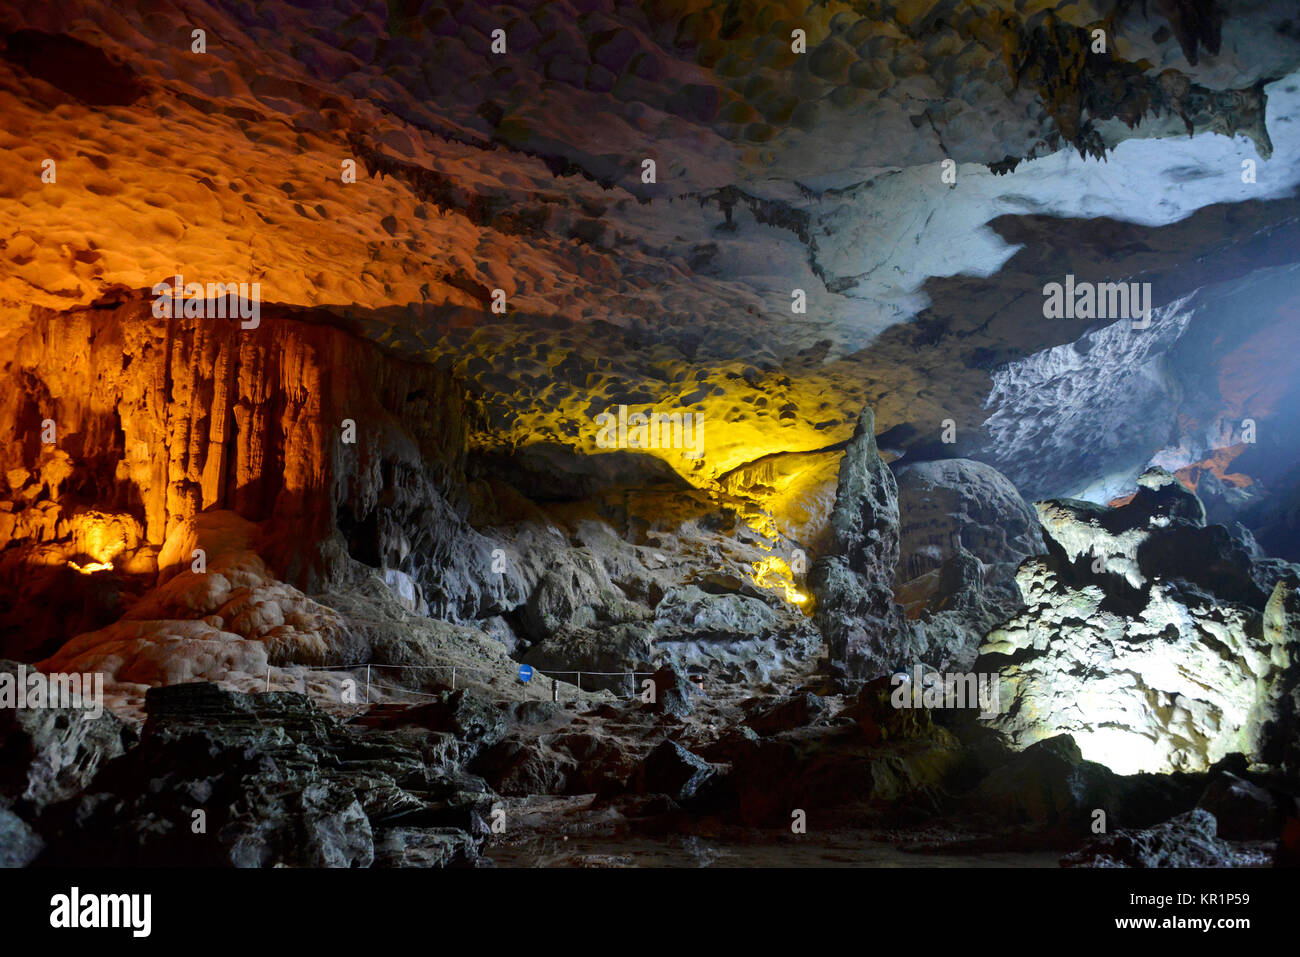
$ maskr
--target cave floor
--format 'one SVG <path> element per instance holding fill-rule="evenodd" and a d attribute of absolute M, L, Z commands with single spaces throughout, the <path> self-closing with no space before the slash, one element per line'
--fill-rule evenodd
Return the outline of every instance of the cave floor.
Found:
<path fill-rule="evenodd" d="M 497 867 L 687 868 L 702 867 L 904 867 L 935 868 L 990 867 L 1059 867 L 1060 851 L 987 851 L 975 853 L 944 853 L 935 847 L 947 840 L 954 843 L 967 836 L 926 830 L 909 835 L 882 832 L 879 828 L 839 827 L 822 830 L 811 824 L 807 834 L 721 824 L 708 818 L 652 818 L 637 825 L 609 806 L 602 807 L 589 795 L 566 797 L 534 796 L 503 801 L 512 825 L 506 835 L 494 835 L 483 854 Z"/>

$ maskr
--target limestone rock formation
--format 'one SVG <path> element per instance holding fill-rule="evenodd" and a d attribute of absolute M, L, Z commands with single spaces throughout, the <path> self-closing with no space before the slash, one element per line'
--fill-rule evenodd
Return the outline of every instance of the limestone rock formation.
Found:
<path fill-rule="evenodd" d="M 690 801 L 715 771 L 709 763 L 671 740 L 665 740 L 647 755 L 639 771 L 638 782 L 641 790 L 650 793 L 662 793 L 679 802 Z"/>
<path fill-rule="evenodd" d="M 23 548 L 29 564 L 93 560 L 139 576 L 157 569 L 164 578 L 191 561 L 194 543 L 184 524 L 204 509 L 226 508 L 263 526 L 260 550 L 280 578 L 310 590 L 362 576 L 369 567 L 388 575 L 414 608 L 454 620 L 491 616 L 523 601 L 514 580 L 491 571 L 492 545 L 464 522 L 464 412 L 458 383 L 430 367 L 398 360 L 339 328 L 267 315 L 256 329 L 241 329 L 235 321 L 152 317 L 143 302 L 133 301 L 61 317 L 46 314 L 10 343 L 16 351 L 4 374 L 0 414 L 20 425 L 2 448 L 11 483 L 10 539 Z M 42 420 L 56 423 L 54 447 L 42 443 Z M 33 528 L 25 518 L 32 511 L 52 512 L 49 522 Z M 83 511 L 86 499 L 110 514 L 108 522 Z M 68 340 L 88 344 L 69 352 Z M 66 462 L 56 477 L 51 462 Z"/>
<path fill-rule="evenodd" d="M 455 828 L 457 853 L 421 854 L 421 863 L 473 862 L 486 834 L 493 795 L 441 759 L 441 731 L 411 732 L 403 740 L 337 721 L 297 694 L 241 695 L 198 683 L 151 690 L 148 700 L 149 714 L 139 745 L 107 767 L 87 791 L 50 810 L 39 823 L 46 832 L 59 835 L 55 862 L 69 864 L 109 859 L 146 865 L 367 867 L 376 862 L 376 842 L 384 848 L 383 863 L 405 863 L 406 849 L 423 843 L 409 829 L 436 829 L 428 841 L 445 842 L 448 828 Z M 199 810 L 204 812 L 204 829 L 191 827 Z"/>
<path fill-rule="evenodd" d="M 1203 510 L 1197 498 L 1162 470 L 1150 470 L 1130 503 L 1113 509 L 1063 500 L 1038 504 L 1049 554 L 1024 561 L 1017 575 L 1027 610 L 989 635 L 978 667 L 999 671 L 1003 712 L 991 722 L 1021 747 L 1063 732 L 1073 736 L 1086 757 L 1121 772 L 1204 769 L 1232 751 L 1256 756 L 1279 748 L 1287 688 L 1293 687 L 1297 634 L 1281 611 L 1294 587 L 1295 567 L 1262 558 L 1246 530 L 1203 525 Z"/>
<path fill-rule="evenodd" d="M 771 681 L 778 672 L 804 670 L 820 656 L 823 646 L 822 637 L 800 610 L 771 596 L 759 597 L 741 593 L 711 594 L 694 585 L 670 589 L 656 607 L 651 634 L 665 661 L 693 674 L 709 673 L 725 684 L 747 683 L 760 684 Z"/>
<path fill-rule="evenodd" d="M 1037 517 L 1008 479 L 989 466 L 972 460 L 954 459 L 900 465 L 893 468 L 899 484 L 900 560 L 896 575 L 895 594 L 912 625 L 920 658 L 943 669 L 968 669 L 988 631 L 1017 612 L 1023 604 L 1013 575 L 1020 561 L 1044 550 Z"/>
<path fill-rule="evenodd" d="M 1278 649 L 1278 665 L 1281 671 L 1279 679 L 1268 686 L 1259 709 L 1266 716 L 1261 736 L 1260 755 L 1265 762 L 1282 767 L 1291 780 L 1300 780 L 1300 666 L 1300 646 L 1300 577 L 1293 576 L 1277 582 L 1265 606 L 1262 625 L 1265 639 L 1271 647 Z"/>
<path fill-rule="evenodd" d="M 656 714 L 664 714 L 683 719 L 693 712 L 696 699 L 703 696 L 703 692 L 679 669 L 670 664 L 662 667 L 650 676 L 655 697 L 647 706 Z"/>
<path fill-rule="evenodd" d="M 0 657 L 104 675 L 107 716 L 77 725 L 62 711 L 0 715 L 0 863 L 436 866 L 481 862 L 489 810 L 509 798 L 513 827 L 552 815 L 624 837 L 706 815 L 715 822 L 789 832 L 792 810 L 945 829 L 954 822 L 1078 843 L 1088 811 L 1102 804 L 1123 827 L 1144 827 L 1200 802 L 1222 818 L 1224 837 L 1269 837 L 1300 786 L 1300 570 L 1268 554 L 1296 557 L 1300 275 L 1300 42 L 1293 1 L 761 0 L 295 0 L 126 4 L 0 4 L 0 157 L 5 215 L 0 243 Z M 911 666 L 997 672 L 1004 710 L 989 729 L 969 714 L 894 707 L 890 673 Z M 1210 861 L 1222 852 L 1201 814 L 1090 852 L 1098 861 Z M 252 285 L 260 321 L 217 314 L 211 292 L 163 314 L 154 284 L 182 273 L 191 282 Z M 1077 319 L 1051 318 L 1038 292 L 1074 278 L 1100 295 Z M 1146 287 L 1147 324 L 1102 313 L 1101 280 Z M 626 433 L 627 416 L 667 415 L 654 442 Z M 1151 464 L 1130 502 L 1104 507 Z M 183 40 L 199 25 L 212 47 L 202 56 Z M 1203 490 L 1214 520 L 1170 473 Z M 208 812 L 206 838 L 187 830 L 198 809 Z"/>
<path fill-rule="evenodd" d="M 940 568 L 906 584 L 898 590 L 897 597 L 908 617 L 906 628 L 910 633 L 914 658 L 943 671 L 968 669 L 978 656 L 978 649 L 989 631 L 1024 607 L 1019 588 L 1007 567 L 985 564 L 963 549 L 952 556 Z"/>
<path fill-rule="evenodd" d="M 545 671 L 584 671 L 583 688 L 632 693 L 628 672 L 650 672 L 667 663 L 692 674 L 710 674 L 719 680 L 765 682 L 779 672 L 805 669 L 821 655 L 822 637 L 798 605 L 806 599 L 790 565 L 796 546 L 746 501 L 665 484 L 641 489 L 604 491 L 592 502 L 559 503 L 486 513 L 482 532 L 500 543 L 529 600 L 506 618 L 519 658 Z"/>
<path fill-rule="evenodd" d="M 39 834 L 25 821 L 9 808 L 7 798 L 0 798 L 0 868 L 17 868 L 27 866 L 38 858 L 45 845 Z"/>
<path fill-rule="evenodd" d="M 1231 846 L 1217 836 L 1217 824 L 1213 815 L 1204 809 L 1194 809 L 1153 827 L 1129 831 L 1125 830 L 1092 839 L 1085 848 L 1064 858 L 1061 863 L 1068 867 L 1132 867 L 1141 868 L 1164 867 L 1229 867 L 1238 865 L 1238 857 Z"/>
<path fill-rule="evenodd" d="M 881 429 L 907 424 L 917 445 L 940 409 L 978 429 L 994 360 L 1074 342 L 1070 327 L 1028 322 L 1021 273 L 990 291 L 966 280 L 994 272 L 1007 260 L 1008 218 L 1090 219 L 1058 236 L 1059 253 L 1097 217 L 1170 225 L 1202 206 L 1291 191 L 1296 170 L 1279 164 L 1251 190 L 1217 170 L 1239 165 L 1239 141 L 1253 158 L 1291 156 L 1292 73 L 1300 63 L 1288 0 L 1252 0 L 1211 18 L 1183 12 L 1206 5 L 1041 6 L 937 0 L 925 9 L 805 3 L 759 13 L 727 1 L 503 3 L 489 13 L 473 2 L 375 8 L 355 0 L 280 4 L 274 17 L 204 1 L 186 15 L 72 0 L 59 11 L 23 4 L 0 11 L 12 138 L 0 146 L 18 164 L 26 141 L 84 144 L 58 159 L 63 180 L 10 182 L 13 233 L 4 250 L 3 325 L 25 325 L 31 308 L 82 308 L 170 277 L 180 261 L 188 278 L 260 280 L 266 300 L 329 313 L 400 352 L 453 367 L 486 401 L 473 441 L 494 450 L 540 445 L 592 452 L 591 415 L 623 400 L 700 411 L 730 427 L 715 436 L 699 469 L 674 450 L 654 452 L 693 480 L 718 477 L 773 454 L 803 455 L 847 440 L 861 404 L 874 403 Z M 251 41 L 226 46 L 209 82 L 195 79 L 191 52 L 165 38 L 202 18 Z M 1109 242 L 1125 275 L 1192 258 L 1144 233 Z M 812 295 L 819 322 L 791 323 L 772 306 L 796 287 Z M 510 36 L 509 66 L 487 54 L 491 20 Z M 629 158 L 662 155 L 659 181 L 643 184 Z M 356 158 L 358 183 L 320 173 L 341 155 Z M 777 22 L 807 31 L 806 56 L 772 31 Z M 947 190 L 934 167 L 949 158 L 961 167 L 961 190 Z M 1241 231 L 1246 237 L 1294 217 L 1266 211 Z M 1202 241 L 1220 242 L 1222 220 L 1193 225 Z M 1110 45 L 1095 53 L 1090 31 L 1104 17 Z M 495 288 L 510 294 L 508 314 L 488 309 Z M 937 288 L 952 277 L 960 318 Z M 1111 162 L 1077 164 L 1076 148 Z M 1170 176 L 1133 178 L 1156 164 Z"/>
<path fill-rule="evenodd" d="M 134 736 L 114 714 L 107 712 L 97 714 L 75 707 L 54 706 L 16 708 L 10 705 L 0 708 L 0 752 L 6 756 L 0 772 L 0 802 L 13 805 L 26 814 L 40 813 L 50 804 L 75 796 L 88 788 L 104 764 L 122 755 L 134 741 Z M 19 673 L 19 664 L 0 659 L 0 671 L 16 677 Z M 88 688 L 86 704 L 93 703 Z"/>
<path fill-rule="evenodd" d="M 877 450 L 872 410 L 863 408 L 854 436 L 841 460 L 835 506 L 831 519 L 831 545 L 829 554 L 816 560 L 808 579 L 816 600 L 815 620 L 827 640 L 833 670 L 845 681 L 861 681 L 896 666 L 908 647 L 901 611 L 894 603 L 892 586 L 899 557 L 899 516 L 897 481 Z"/>
<path fill-rule="evenodd" d="M 1102 764 L 1085 760 L 1074 740 L 1067 735 L 1040 740 L 983 779 L 970 797 L 974 804 L 1013 823 L 1027 823 L 1070 830 L 1080 834 L 1086 833 L 1094 808 L 1105 808 L 1112 817 L 1121 797 L 1120 783 L 1116 775 Z"/>
<path fill-rule="evenodd" d="M 898 486 L 900 557 L 896 578 L 900 586 L 940 567 L 962 548 L 987 565 L 1018 564 L 1024 558 L 1042 551 L 1042 540 L 1037 516 L 1008 479 L 989 465 L 967 459 L 945 459 L 918 463 L 902 462 L 892 467 Z"/>

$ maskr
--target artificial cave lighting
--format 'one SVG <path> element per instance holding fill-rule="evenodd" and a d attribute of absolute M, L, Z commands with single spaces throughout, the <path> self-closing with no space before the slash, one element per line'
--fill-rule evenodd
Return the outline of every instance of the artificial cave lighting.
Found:
<path fill-rule="evenodd" d="M 0 767 L 0 865 L 93 893 L 80 867 L 228 870 L 346 868 L 346 900 L 364 908 L 371 869 L 710 867 L 1003 867 L 1023 912 L 1056 890 L 1046 868 L 1267 868 L 1300 864 L 1300 43 L 1294 0 L 906 0 L 502 0 L 186 0 L 0 4 Z M 868 889 L 874 906 L 933 920 L 946 898 L 899 881 Z M 248 896 L 237 886 L 158 900 L 159 917 L 192 927 L 191 903 Z M 260 938 L 292 924 L 301 950 L 320 921 L 223 922 Z M 1117 916 L 1072 891 L 1079 924 Z M 896 698 L 903 679 L 954 693 Z"/>
<path fill-rule="evenodd" d="M 102 571 L 110 571 L 114 568 L 111 562 L 89 562 L 83 565 L 70 560 L 67 565 L 79 573 L 86 575 L 90 575 Z"/>
<path fill-rule="evenodd" d="M 776 556 L 771 556 L 753 565 L 753 581 L 760 588 L 779 590 L 784 594 L 786 600 L 797 605 L 803 605 L 809 598 L 795 586 L 793 573 L 788 563 Z"/>

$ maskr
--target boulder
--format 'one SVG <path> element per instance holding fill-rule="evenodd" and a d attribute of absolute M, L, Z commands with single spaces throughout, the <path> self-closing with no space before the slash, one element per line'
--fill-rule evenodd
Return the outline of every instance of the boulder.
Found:
<path fill-rule="evenodd" d="M 638 777 L 638 789 L 643 793 L 663 793 L 679 803 L 687 801 L 694 797 L 701 787 L 714 773 L 713 765 L 671 740 L 665 740 L 652 750 L 642 763 Z"/>
<path fill-rule="evenodd" d="M 761 736 L 768 736 L 795 729 L 808 726 L 827 711 L 828 705 L 826 700 L 816 695 L 805 692 L 790 697 L 761 709 L 745 719 L 744 724 Z"/>
<path fill-rule="evenodd" d="M 664 714 L 683 719 L 694 711 L 694 700 L 703 693 L 693 684 L 681 670 L 671 665 L 666 665 L 655 672 L 649 680 L 653 682 L 655 693 L 655 699 L 648 707 L 657 714 Z"/>
<path fill-rule="evenodd" d="M 369 821 L 360 803 L 350 790 L 323 783 L 312 783 L 305 786 L 284 786 L 277 782 L 245 790 L 241 804 L 217 834 L 218 842 L 228 847 L 229 863 L 236 867 L 263 867 L 287 864 L 303 867 L 368 867 L 373 861 L 373 836 Z M 164 819 L 154 819 L 157 824 L 166 824 Z"/>
<path fill-rule="evenodd" d="M 934 726 L 931 708 L 918 707 L 897 708 L 893 706 L 894 693 L 898 686 L 891 676 L 883 676 L 866 683 L 860 690 L 851 713 L 857 720 L 864 738 L 870 743 L 911 738 L 923 739 L 933 735 Z"/>
<path fill-rule="evenodd" d="M 1005 824 L 1024 824 L 1087 834 L 1093 810 L 1102 809 L 1110 816 L 1120 804 L 1122 791 L 1119 779 L 1104 766 L 1084 759 L 1074 740 L 1066 734 L 1035 743 L 984 778 L 968 798 L 971 806 L 993 814 Z"/>
<path fill-rule="evenodd" d="M 908 582 L 940 567 L 958 552 L 966 551 L 987 565 L 1015 564 L 1044 550 L 1037 516 L 1010 481 L 993 467 L 968 459 L 947 459 L 896 465 L 893 469 L 898 489 L 900 557 L 896 572 L 897 585 Z"/>
<path fill-rule="evenodd" d="M 478 859 L 477 847 L 474 839 L 463 831 L 455 828 L 411 828 L 395 827 L 376 830 L 374 837 L 374 867 L 397 867 L 440 868 L 458 866 L 472 866 Z"/>
<path fill-rule="evenodd" d="M 510 796 L 524 796 L 532 794 L 563 794 L 567 792 L 569 779 L 578 769 L 577 762 L 570 756 L 549 748 L 536 739 L 510 736 L 480 754 L 470 765 L 471 771 L 482 776 L 497 793 Z"/>
<path fill-rule="evenodd" d="M 1197 806 L 1210 812 L 1217 822 L 1219 836 L 1233 840 L 1275 840 L 1281 832 L 1283 820 L 1280 808 L 1269 791 L 1237 775 L 1223 771 L 1211 780 L 1197 802 Z"/>
<path fill-rule="evenodd" d="M 489 747 L 501 739 L 506 733 L 507 723 L 500 711 L 490 702 L 465 689 L 440 692 L 434 700 L 424 704 L 402 709 L 394 718 L 393 725 L 411 725 L 451 734 L 459 741 L 474 748 Z M 538 702 L 534 704 L 555 706 L 548 702 Z M 462 754 L 473 755 L 471 750 Z"/>
<path fill-rule="evenodd" d="M 1231 846 L 1217 837 L 1215 816 L 1203 809 L 1196 808 L 1153 827 L 1134 830 L 1123 830 L 1090 839 L 1082 849 L 1061 859 L 1062 867 L 1124 867 L 1141 868 L 1232 867 L 1238 862 Z"/>
<path fill-rule="evenodd" d="M 9 807 L 6 799 L 0 798 L 0 868 L 15 868 L 26 867 L 38 858 L 44 847 L 44 842 L 38 833 Z"/>

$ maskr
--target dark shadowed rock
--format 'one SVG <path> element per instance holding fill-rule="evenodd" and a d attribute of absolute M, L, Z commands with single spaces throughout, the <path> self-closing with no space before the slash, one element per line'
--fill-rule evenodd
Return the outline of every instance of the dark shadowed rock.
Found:
<path fill-rule="evenodd" d="M 809 693 L 802 693 L 765 708 L 746 718 L 745 724 L 758 734 L 768 736 L 809 725 L 824 713 L 828 707 L 827 702 L 819 696 Z"/>
<path fill-rule="evenodd" d="M 458 827 L 477 846 L 485 830 L 478 820 L 490 800 L 481 782 L 441 765 L 450 733 L 415 727 L 387 730 L 339 722 L 302 695 L 289 693 L 241 694 L 198 683 L 150 689 L 145 700 L 149 715 L 137 746 L 102 769 L 89 792 L 50 809 L 40 825 L 61 838 L 51 864 L 77 864 L 107 859 L 131 865 L 365 867 L 374 861 L 373 835 L 377 826 Z"/>
<path fill-rule="evenodd" d="M 1251 782 L 1224 770 L 1212 779 L 1198 801 L 1197 806 L 1210 812 L 1217 821 L 1219 836 L 1232 840 L 1270 840 L 1276 838 L 1281 831 L 1283 820 L 1278 806 L 1270 792 Z"/>
<path fill-rule="evenodd" d="M 869 743 L 912 738 L 925 738 L 932 735 L 934 727 L 931 710 L 923 707 L 895 707 L 893 703 L 895 692 L 902 687 L 892 676 L 883 676 L 864 685 L 858 694 L 855 705 L 850 714 L 856 718 L 863 735 Z M 910 694 L 910 681 L 902 693 Z"/>
<path fill-rule="evenodd" d="M 507 731 L 507 721 L 496 706 L 465 689 L 442 692 L 437 699 L 426 704 L 396 710 L 390 720 L 393 726 L 413 725 L 451 734 L 464 743 L 479 747 L 489 746 L 500 740 Z"/>
<path fill-rule="evenodd" d="M 243 803 L 217 835 L 219 841 L 229 847 L 229 862 L 236 867 L 264 867 L 286 864 L 308 867 L 369 867 L 373 860 L 373 837 L 369 821 L 355 795 L 345 789 L 319 783 L 300 787 L 274 785 L 245 792 Z"/>
<path fill-rule="evenodd" d="M 104 763 L 122 754 L 136 736 L 114 714 L 105 711 L 97 716 L 78 708 L 49 707 L 16 709 L 0 707 L 0 752 L 5 756 L 0 765 L 0 793 L 38 813 L 49 804 L 78 794 L 90 784 Z M 0 660 L 0 670 L 17 676 L 19 664 Z M 33 670 L 29 665 L 26 670 L 29 675 Z"/>
<path fill-rule="evenodd" d="M 655 700 L 649 706 L 656 714 L 666 714 L 681 718 L 688 716 L 694 709 L 694 699 L 702 696 L 702 692 L 693 684 L 681 670 L 669 664 L 655 672 L 650 679 L 654 684 Z"/>
<path fill-rule="evenodd" d="M 898 587 L 897 596 L 907 615 L 913 638 L 912 651 L 915 659 L 944 671 L 969 669 L 977 658 L 980 645 L 990 630 L 1023 608 L 1020 590 L 1014 578 L 1015 567 L 1008 564 L 985 565 L 976 556 L 959 546 L 956 552 L 937 568 Z"/>
<path fill-rule="evenodd" d="M 1120 803 L 1121 788 L 1118 777 L 1102 765 L 1083 760 L 1075 741 L 1066 734 L 1037 743 L 1011 759 L 1006 765 L 991 772 L 977 787 L 969 799 L 975 807 L 993 813 L 1006 824 L 1032 824 L 1086 833 L 1094 808 L 1112 812 Z"/>
<path fill-rule="evenodd" d="M 36 831 L 25 821 L 12 811 L 4 801 L 0 798 L 0 868 L 16 868 L 28 866 L 39 856 L 44 846 L 44 842 Z"/>
<path fill-rule="evenodd" d="M 530 701 L 512 702 L 503 707 L 503 712 L 511 723 L 523 725 L 541 724 L 552 720 L 563 712 L 563 705 L 549 701 Z"/>
<path fill-rule="evenodd" d="M 662 793 L 679 802 L 690 800 L 705 782 L 715 773 L 711 764 L 674 742 L 666 739 L 648 755 L 642 765 L 638 782 L 640 791 L 644 793 Z"/>
<path fill-rule="evenodd" d="M 1062 859 L 1061 864 L 1066 867 L 1122 867 L 1145 868 L 1168 867 L 1232 867 L 1237 863 L 1232 847 L 1216 836 L 1216 820 L 1207 810 L 1197 808 L 1150 828 L 1135 830 L 1124 830 L 1091 839 L 1084 848 Z"/>
<path fill-rule="evenodd" d="M 1300 867 L 1300 802 L 1293 804 L 1293 813 L 1289 814 L 1284 823 L 1282 833 L 1275 851 L 1275 864 L 1280 867 Z"/>
<path fill-rule="evenodd" d="M 569 778 L 577 769 L 577 764 L 570 756 L 546 747 L 535 740 L 522 740 L 512 737 L 508 737 L 480 755 L 470 766 L 475 773 L 481 775 L 495 791 L 503 795 L 520 796 L 531 794 L 561 794 L 566 792 Z"/>
<path fill-rule="evenodd" d="M 474 839 L 463 831 L 453 828 L 398 828 L 378 829 L 374 839 L 374 867 L 399 867 L 438 868 L 473 864 L 478 860 L 477 847 Z"/>

